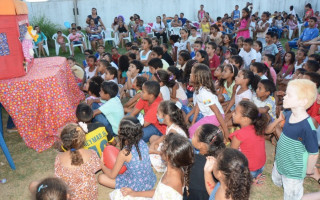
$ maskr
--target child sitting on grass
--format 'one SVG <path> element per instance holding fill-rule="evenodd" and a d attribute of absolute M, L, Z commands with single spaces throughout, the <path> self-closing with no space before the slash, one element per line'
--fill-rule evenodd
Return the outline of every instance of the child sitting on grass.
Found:
<path fill-rule="evenodd" d="M 131 112 L 130 116 L 134 117 L 138 115 L 138 113 L 142 110 L 144 110 L 145 114 L 144 116 L 143 129 L 144 134 L 142 139 L 147 143 L 152 135 L 156 135 L 161 136 L 165 134 L 166 129 L 166 125 L 164 125 L 160 124 L 157 118 L 157 110 L 159 105 L 162 100 L 160 96 L 159 97 L 160 91 L 160 85 L 158 82 L 154 81 L 147 81 L 143 84 L 142 89 L 141 98 L 135 106 L 134 110 Z"/>
<path fill-rule="evenodd" d="M 92 104 L 92 108 L 94 111 L 93 115 L 94 117 L 93 123 L 97 121 L 103 124 L 106 128 L 108 133 L 112 135 L 113 137 L 113 135 L 118 133 L 119 124 L 124 115 L 123 107 L 120 100 L 117 96 L 118 92 L 118 85 L 113 82 L 109 81 L 107 82 L 103 82 L 101 86 L 100 95 L 100 99 L 93 99 L 88 101 L 89 106 L 90 105 Z M 103 105 L 99 106 L 100 101 Z"/>
<path fill-rule="evenodd" d="M 190 172 L 190 166 L 194 161 L 194 157 L 192 145 L 188 139 L 180 135 L 176 134 L 170 133 L 166 138 L 161 149 L 161 153 L 164 159 L 167 166 L 167 170 L 166 171 L 161 178 L 156 188 L 152 190 L 146 191 L 136 191 L 131 188 L 122 188 L 121 190 L 123 196 L 140 197 L 148 197 L 154 199 L 166 199 L 182 200 L 183 198 L 182 194 L 184 190 L 189 191 L 189 181 L 188 177 Z M 121 198 L 114 198 L 117 199 L 123 199 Z"/>
<path fill-rule="evenodd" d="M 135 96 L 130 99 L 124 106 L 124 112 L 126 113 L 130 113 L 132 112 L 134 107 L 136 104 L 140 99 L 141 98 L 142 86 L 147 80 L 146 78 L 142 76 L 139 76 L 134 80 L 132 88 L 135 89 L 136 93 Z"/>
<path fill-rule="evenodd" d="M 62 143 L 62 148 L 66 152 L 60 153 L 56 156 L 55 163 L 55 176 L 62 179 L 68 186 L 71 200 L 86 199 L 98 199 L 98 187 L 96 178 L 95 173 L 101 169 L 101 162 L 97 154 L 94 150 L 90 150 L 84 149 L 85 141 L 85 133 L 81 127 L 76 124 L 70 123 L 65 126 L 62 131 L 60 136 Z"/>
<path fill-rule="evenodd" d="M 93 54 L 93 51 L 89 49 L 86 49 L 84 52 L 85 60 L 82 61 L 83 68 L 86 68 L 88 65 L 88 60 L 89 56 Z"/>
<path fill-rule="evenodd" d="M 130 62 L 129 67 L 126 73 L 127 77 L 127 81 L 124 85 L 124 86 L 121 90 L 120 95 L 121 97 L 128 96 L 133 97 L 136 93 L 136 92 L 132 87 L 134 81 L 139 75 L 142 71 L 144 67 L 142 63 L 141 62 L 137 60 L 134 60 Z"/>
<path fill-rule="evenodd" d="M 188 103 L 188 99 L 186 94 L 183 88 L 182 83 L 177 80 L 180 80 L 180 76 L 181 72 L 177 67 L 171 66 L 167 70 L 171 78 L 172 77 L 175 82 L 174 86 L 169 88 L 170 92 L 170 94 L 171 100 L 176 101 L 174 102 L 179 101 L 183 105 L 187 105 Z"/>
<path fill-rule="evenodd" d="M 93 77 L 94 75 L 95 77 L 96 69 L 96 61 L 97 61 L 95 56 L 93 55 L 89 55 L 88 58 L 87 62 L 88 66 L 85 69 L 86 77 L 86 81 Z"/>
<path fill-rule="evenodd" d="M 115 146 L 117 143 L 113 136 L 107 132 L 104 125 L 100 123 L 91 123 L 93 116 L 93 112 L 91 108 L 88 104 L 84 103 L 82 103 L 77 106 L 76 112 L 76 116 L 78 121 L 79 126 L 83 129 L 86 135 L 85 138 L 85 143 L 84 148 L 86 149 L 90 149 L 95 150 L 98 156 L 101 157 L 105 147 L 108 144 Z"/>
<path fill-rule="evenodd" d="M 84 76 L 84 71 L 80 66 L 76 65 L 76 61 L 73 57 L 69 57 L 67 60 L 70 67 L 76 79 L 77 84 L 80 86 L 81 86 L 83 82 L 85 77 Z"/>
<path fill-rule="evenodd" d="M 68 192 L 68 188 L 67 186 L 62 179 L 58 178 L 48 177 L 50 178 L 46 178 L 39 182 L 40 181 L 34 181 L 29 185 L 29 189 L 31 193 L 35 200 L 47 200 L 51 199 L 68 200 L 70 199 L 70 196 Z"/>
<path fill-rule="evenodd" d="M 91 99 L 99 99 L 100 97 L 100 91 L 101 85 L 103 81 L 103 80 L 100 76 L 96 76 L 87 81 L 86 87 L 84 87 L 84 90 L 88 92 L 89 96 L 87 97 L 85 101 L 87 102 Z"/>
<path fill-rule="evenodd" d="M 111 81 L 117 84 L 118 84 L 117 77 L 117 73 L 118 73 L 117 69 L 111 66 L 109 66 L 105 69 L 105 73 L 104 80 L 107 81 Z"/>
<path fill-rule="evenodd" d="M 209 200 L 210 199 L 234 199 L 248 200 L 250 195 L 250 190 L 252 183 L 252 178 L 249 169 L 248 165 L 248 161 L 244 154 L 237 150 L 228 148 L 223 151 L 216 157 L 207 157 L 207 161 L 204 168 L 205 184 L 207 191 L 210 196 Z M 219 182 L 215 182 L 212 176 L 212 172 L 217 181 Z"/>
<path fill-rule="evenodd" d="M 133 117 L 124 117 L 121 121 L 119 127 L 120 151 L 118 155 L 115 163 L 112 169 L 108 169 L 107 167 L 103 166 L 102 167 L 103 174 L 100 174 L 98 179 L 99 183 L 107 187 L 116 189 L 109 195 L 113 199 L 120 199 L 114 196 L 119 196 L 120 189 L 124 187 L 128 187 L 135 191 L 142 191 L 151 190 L 154 186 L 157 180 L 155 175 L 152 170 L 151 163 L 149 157 L 149 152 L 148 145 L 142 140 L 142 136 L 144 133 L 141 125 L 137 119 Z M 127 170 L 122 174 L 118 174 L 122 166 L 126 166 Z"/>

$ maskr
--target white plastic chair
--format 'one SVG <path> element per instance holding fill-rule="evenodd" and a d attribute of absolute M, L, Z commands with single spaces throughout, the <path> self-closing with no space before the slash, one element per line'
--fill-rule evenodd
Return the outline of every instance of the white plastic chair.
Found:
<path fill-rule="evenodd" d="M 55 42 L 55 49 L 57 57 L 59 55 L 59 51 L 61 46 L 57 41 L 57 33 L 55 33 L 52 37 L 52 38 Z M 68 37 L 64 34 L 62 34 L 63 37 L 67 39 L 67 41 L 69 42 L 65 43 L 65 46 L 69 48 L 69 52 L 70 50 L 70 41 Z"/>
<path fill-rule="evenodd" d="M 80 47 L 81 48 L 81 52 L 84 53 L 84 47 L 82 43 L 78 44 L 73 44 L 73 48 L 75 49 L 75 47 Z M 72 35 L 70 34 L 69 33 L 68 38 L 70 41 L 70 48 L 71 46 L 71 41 L 69 37 Z M 84 40 L 85 40 L 85 36 L 82 32 L 81 35 L 82 35 Z M 71 47 L 70 49 L 69 47 L 70 53 L 71 56 L 72 54 Z"/>
<path fill-rule="evenodd" d="M 180 30 L 183 28 L 179 27 L 172 27 L 168 30 L 170 31 L 170 35 L 179 35 L 180 38 Z"/>
<path fill-rule="evenodd" d="M 154 32 L 152 31 L 152 27 L 150 25 L 146 24 L 144 24 L 145 29 L 147 34 L 147 37 L 152 37 L 150 38 L 154 37 Z"/>
<path fill-rule="evenodd" d="M 128 33 L 128 37 L 124 37 L 123 40 L 128 40 L 128 42 L 131 42 L 131 34 L 128 30 L 129 35 Z"/>
<path fill-rule="evenodd" d="M 44 41 L 43 39 L 43 47 L 48 56 L 49 56 L 48 43 L 46 38 Z M 33 49 L 37 57 L 38 57 L 38 50 L 37 52 L 38 47 L 37 44 L 36 46 L 33 40 Z"/>
<path fill-rule="evenodd" d="M 106 30 L 104 30 L 101 32 L 104 42 L 104 43 L 108 41 L 112 41 L 112 45 L 115 46 L 116 42 L 116 36 L 113 29 L 111 28 L 106 28 Z"/>
<path fill-rule="evenodd" d="M 302 30 L 303 23 L 300 24 L 298 23 L 299 36 L 300 38 L 301 32 L 301 28 Z"/>

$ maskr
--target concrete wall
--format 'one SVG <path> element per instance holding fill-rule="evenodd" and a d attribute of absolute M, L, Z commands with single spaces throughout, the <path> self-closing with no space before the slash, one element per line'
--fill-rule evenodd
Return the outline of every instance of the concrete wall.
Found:
<path fill-rule="evenodd" d="M 310 2 L 315 10 L 320 10 L 320 0 L 238 0 L 78 0 L 78 7 L 79 13 L 78 18 L 80 26 L 84 27 L 86 26 L 85 22 L 87 15 L 91 14 L 91 8 L 93 7 L 97 8 L 98 14 L 106 26 L 110 27 L 114 17 L 120 14 L 124 16 L 127 24 L 129 20 L 129 17 L 136 13 L 140 15 L 145 22 L 154 22 L 156 17 L 157 16 L 166 13 L 169 17 L 184 11 L 186 18 L 193 20 L 197 19 L 197 11 L 202 3 L 206 11 L 215 19 L 219 16 L 223 16 L 226 12 L 230 14 L 234 9 L 234 5 L 238 4 L 240 9 L 244 7 L 247 1 L 253 2 L 253 11 L 259 11 L 260 15 L 264 11 L 274 12 L 275 11 L 289 11 L 290 5 L 294 5 L 296 11 L 301 17 L 304 12 L 304 5 Z M 28 2 L 29 16 L 31 22 L 33 17 L 35 17 L 44 15 L 53 22 L 62 27 L 65 21 L 74 22 L 75 20 L 73 13 L 73 0 L 49 0 L 46 2 Z"/>

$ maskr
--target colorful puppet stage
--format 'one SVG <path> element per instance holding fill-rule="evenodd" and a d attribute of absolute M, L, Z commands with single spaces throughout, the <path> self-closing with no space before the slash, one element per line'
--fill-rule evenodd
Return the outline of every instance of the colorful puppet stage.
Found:
<path fill-rule="evenodd" d="M 58 57 L 51 58 L 44 58 L 34 59 L 34 63 L 28 72 L 26 76 L 4 80 L 0 80 L 0 101 L 11 116 L 21 136 L 24 140 L 27 146 L 32 148 L 39 152 L 46 150 L 52 146 L 58 135 L 58 130 L 68 122 L 76 122 L 75 110 L 80 100 L 84 99 L 84 95 L 79 89 L 71 70 L 67 64 L 66 58 Z"/>

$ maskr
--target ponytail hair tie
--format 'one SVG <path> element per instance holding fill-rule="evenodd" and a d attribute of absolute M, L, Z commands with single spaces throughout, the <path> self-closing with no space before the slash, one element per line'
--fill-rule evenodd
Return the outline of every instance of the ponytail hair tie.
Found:
<path fill-rule="evenodd" d="M 41 184 L 38 189 L 38 193 L 43 189 L 47 188 L 49 186 Z"/>
<path fill-rule="evenodd" d="M 217 137 L 218 136 L 214 136 L 211 141 L 210 144 L 210 145 L 214 143 Z"/>
<path fill-rule="evenodd" d="M 75 148 L 71 148 L 70 150 L 71 152 L 75 152 L 77 150 Z"/>
<path fill-rule="evenodd" d="M 173 80 L 174 76 L 172 74 L 169 78 L 169 81 Z"/>
<path fill-rule="evenodd" d="M 86 133 L 88 133 L 88 127 L 86 123 L 84 122 L 80 122 L 78 123 L 80 127 L 78 127 L 77 127 L 77 131 L 79 131 L 79 129 L 78 128 L 82 127 L 80 128 Z"/>

